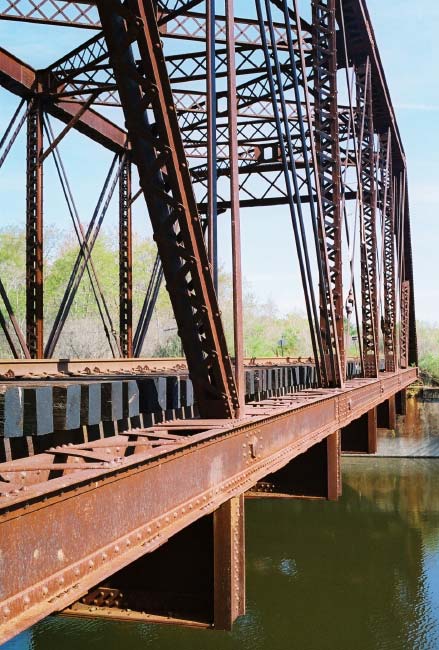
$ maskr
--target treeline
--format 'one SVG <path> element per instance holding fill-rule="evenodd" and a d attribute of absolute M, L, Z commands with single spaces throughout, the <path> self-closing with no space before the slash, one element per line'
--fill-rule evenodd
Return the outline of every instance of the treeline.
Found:
<path fill-rule="evenodd" d="M 249 357 L 274 356 L 281 354 L 293 356 L 308 356 L 311 352 L 307 319 L 302 315 L 295 312 L 281 317 L 273 302 L 260 302 L 249 284 L 244 285 L 244 331 L 245 355 Z M 96 358 L 109 356 L 110 351 L 88 275 L 84 274 L 55 352 L 56 357 Z M 79 250 L 77 240 L 54 228 L 47 228 L 45 233 L 44 268 L 45 301 L 44 305 L 45 333 L 46 338 L 55 318 Z M 25 308 L 26 296 L 25 273 L 25 230 L 18 228 L 0 229 L 0 275 L 20 325 L 25 331 Z M 92 257 L 99 281 L 109 309 L 115 331 L 119 326 L 119 300 L 118 235 L 112 232 L 101 234 L 94 247 Z M 169 299 L 166 289 L 162 285 L 148 335 L 141 356 L 179 356 L 181 348 Z M 133 301 L 134 323 L 136 323 L 140 312 L 155 258 L 156 250 L 154 241 L 136 236 L 133 248 Z M 233 352 L 232 284 L 230 275 L 223 272 L 220 276 L 219 301 L 229 349 Z M 4 335 L 0 330 L 0 356 L 5 357 L 11 356 Z M 4 305 L 0 303 L 1 311 L 5 313 Z"/>
<path fill-rule="evenodd" d="M 439 382 L 439 325 L 422 322 L 417 321 L 418 346 L 419 358 L 419 366 L 421 370 L 427 377 L 431 377 L 434 381 Z"/>

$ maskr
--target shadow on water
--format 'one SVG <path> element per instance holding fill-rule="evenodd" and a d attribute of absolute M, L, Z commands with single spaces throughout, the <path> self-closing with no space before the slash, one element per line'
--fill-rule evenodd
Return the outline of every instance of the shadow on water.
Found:
<path fill-rule="evenodd" d="M 69 619 L 49 618 L 5 646 L 4 650 L 71 650 L 81 648 L 105 649 L 202 650 L 430 650 L 439 649 L 439 459 L 347 458 L 343 461 L 344 469 L 343 497 L 337 504 L 320 501 L 251 500 L 246 503 L 247 588 L 248 604 L 246 616 L 237 621 L 231 633 L 215 632 L 172 627 Z"/>

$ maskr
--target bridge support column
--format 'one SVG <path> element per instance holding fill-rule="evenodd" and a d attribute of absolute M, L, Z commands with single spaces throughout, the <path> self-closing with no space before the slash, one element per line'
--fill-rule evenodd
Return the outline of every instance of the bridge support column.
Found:
<path fill-rule="evenodd" d="M 340 450 L 340 432 L 335 432 L 292 460 L 284 467 L 274 473 L 269 475 L 247 494 L 251 497 L 304 498 L 322 498 L 330 500 L 337 500 L 341 493 Z"/>
<path fill-rule="evenodd" d="M 215 512 L 200 519 L 175 535 L 155 551 L 146 554 L 89 591 L 85 597 L 61 613 L 67 616 L 114 619 L 141 622 L 177 623 L 192 626 L 230 630 L 235 619 L 245 612 L 245 554 L 244 531 L 244 499 L 242 494 L 222 504 Z"/>
<path fill-rule="evenodd" d="M 376 453 L 377 449 L 377 409 L 373 408 L 362 416 L 352 422 L 341 430 L 341 448 L 342 452 L 372 454 Z"/>
<path fill-rule="evenodd" d="M 393 430 L 396 428 L 396 410 L 395 395 L 394 395 L 377 406 L 377 424 L 378 428 L 383 428 Z"/>
<path fill-rule="evenodd" d="M 405 389 L 400 390 L 395 396 L 395 402 L 396 414 L 402 416 L 406 415 L 407 409 L 407 390 Z"/>

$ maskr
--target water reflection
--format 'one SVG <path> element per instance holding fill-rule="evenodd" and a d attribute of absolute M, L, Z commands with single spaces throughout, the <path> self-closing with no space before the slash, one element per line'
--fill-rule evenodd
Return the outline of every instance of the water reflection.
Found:
<path fill-rule="evenodd" d="M 422 457 L 439 457 L 439 402 L 423 402 L 412 398 L 407 400 L 407 412 L 405 417 L 398 416 L 396 431 L 379 430 L 378 441 L 378 454 L 383 456 Z"/>
<path fill-rule="evenodd" d="M 127 649 L 184 650 L 431 650 L 439 648 L 439 459 L 347 458 L 344 462 L 343 498 L 336 504 L 321 501 L 249 500 L 246 504 L 247 570 L 248 614 L 237 622 L 232 633 L 226 633 L 161 626 L 50 618 L 4 646 L 4 650 L 69 650 L 91 647 L 95 650 Z M 411 401 L 406 424 L 412 435 L 405 438 L 422 444 L 422 427 L 428 426 L 426 438 L 439 437 L 439 404 L 428 405 L 423 409 Z"/>

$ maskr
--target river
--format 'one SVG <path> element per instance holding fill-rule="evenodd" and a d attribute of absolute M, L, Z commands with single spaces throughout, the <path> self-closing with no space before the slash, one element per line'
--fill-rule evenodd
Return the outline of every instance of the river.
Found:
<path fill-rule="evenodd" d="M 3 650 L 70 650 L 82 648 L 97 650 L 366 650 L 439 650 L 439 457 L 439 403 L 421 403 L 411 399 L 406 418 L 398 418 L 397 434 L 381 433 L 376 458 L 343 458 L 343 495 L 338 503 L 319 501 L 254 499 L 246 501 L 247 614 L 236 622 L 231 633 L 153 625 L 144 625 L 50 617 L 3 646 Z"/>

